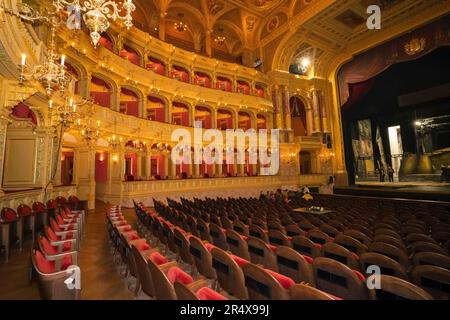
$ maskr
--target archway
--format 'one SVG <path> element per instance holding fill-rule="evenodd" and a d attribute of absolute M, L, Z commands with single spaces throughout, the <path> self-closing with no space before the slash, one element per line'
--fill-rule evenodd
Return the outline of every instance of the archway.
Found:
<path fill-rule="evenodd" d="M 180 102 L 173 102 L 172 109 L 172 123 L 176 125 L 184 126 L 188 126 L 190 125 L 189 114 L 189 107 L 187 104 Z"/>
<path fill-rule="evenodd" d="M 292 121 L 292 128 L 294 131 L 294 136 L 307 136 L 308 134 L 307 124 L 306 111 L 305 105 L 303 102 L 303 100 L 296 96 L 295 96 L 290 99 L 290 106 Z"/>
<path fill-rule="evenodd" d="M 166 122 L 166 102 L 161 98 L 154 96 L 148 96 L 147 99 L 147 107 L 146 105 L 147 118 L 148 120 L 162 122 Z"/>

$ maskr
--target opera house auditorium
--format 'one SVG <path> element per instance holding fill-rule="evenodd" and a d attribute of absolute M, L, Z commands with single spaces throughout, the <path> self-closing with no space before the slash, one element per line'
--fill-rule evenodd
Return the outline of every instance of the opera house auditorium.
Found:
<path fill-rule="evenodd" d="M 239 301 L 269 300 L 246 312 L 269 313 L 270 300 L 450 300 L 450 1 L 441 0 L 0 0 L 0 300 L 150 300 L 224 300 Z"/>

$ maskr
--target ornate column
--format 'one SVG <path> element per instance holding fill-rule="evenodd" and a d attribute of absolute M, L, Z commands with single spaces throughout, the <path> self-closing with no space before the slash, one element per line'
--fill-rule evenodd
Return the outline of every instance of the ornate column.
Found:
<path fill-rule="evenodd" d="M 79 95 L 83 97 L 84 98 L 89 99 L 90 97 L 90 86 L 92 79 L 92 73 L 88 72 L 87 73 L 85 76 L 82 76 L 79 82 Z"/>
<path fill-rule="evenodd" d="M 143 158 L 141 153 L 139 151 L 136 155 L 137 166 L 137 170 L 136 174 L 138 179 L 142 178 L 143 173 L 142 162 Z"/>
<path fill-rule="evenodd" d="M 113 99 L 111 99 L 111 109 L 115 111 L 120 112 L 121 91 L 121 85 L 117 85 L 117 93 L 116 91 L 113 95 Z"/>
<path fill-rule="evenodd" d="M 283 129 L 282 119 L 281 108 L 279 101 L 279 89 L 278 85 L 275 85 L 272 91 L 272 99 L 274 107 L 275 121 L 276 129 Z"/>
<path fill-rule="evenodd" d="M 106 183 L 105 194 L 105 201 L 110 202 L 114 204 L 121 204 L 123 197 L 123 188 L 124 172 L 125 164 L 124 166 L 125 158 L 124 151 L 121 147 L 110 151 L 110 155 L 108 158 L 109 163 L 108 168 L 108 178 Z"/>
<path fill-rule="evenodd" d="M 145 161 L 144 166 L 145 164 L 145 168 L 146 178 L 147 180 L 151 180 L 152 176 L 151 169 L 151 154 L 148 152 L 147 152 L 144 157 Z"/>
<path fill-rule="evenodd" d="M 289 97 L 289 92 L 287 86 L 283 86 L 282 93 L 282 101 L 284 118 L 285 128 L 284 128 L 286 131 L 285 142 L 289 143 L 293 141 L 293 135 L 291 121 L 291 115 Z"/>
<path fill-rule="evenodd" d="M 166 14 L 164 13 L 160 13 L 159 26 L 158 25 L 159 38 L 160 40 L 165 41 L 165 30 L 166 20 L 165 18 Z"/>
<path fill-rule="evenodd" d="M 164 155 L 164 160 L 165 176 L 166 176 L 170 179 L 171 178 L 170 165 L 170 153 Z M 165 177 L 164 178 L 165 180 Z"/>
<path fill-rule="evenodd" d="M 314 89 L 311 92 L 312 105 L 313 123 L 313 133 L 321 132 L 320 110 L 319 99 L 319 94 L 318 90 Z"/>
<path fill-rule="evenodd" d="M 211 31 L 210 29 L 206 31 L 205 40 L 205 47 L 207 56 L 211 57 L 212 55 L 212 29 Z"/>
<path fill-rule="evenodd" d="M 212 129 L 216 129 L 217 127 L 217 113 L 218 115 L 217 109 L 217 105 L 216 107 L 212 109 L 211 115 Z"/>
<path fill-rule="evenodd" d="M 9 122 L 7 116 L 8 116 L 5 108 L 2 108 L 0 119 L 0 196 L 1 198 L 4 194 L 3 190 L 1 188 L 3 184 L 3 176 L 5 149 L 6 144 L 7 126 Z"/>
<path fill-rule="evenodd" d="M 322 127 L 322 131 L 325 132 L 329 132 L 328 123 L 328 118 L 326 104 L 326 100 L 324 95 L 322 91 L 320 91 L 319 103 L 320 107 L 321 121 Z"/>
<path fill-rule="evenodd" d="M 95 207 L 96 184 L 95 177 L 95 158 L 96 152 L 94 146 L 91 145 L 86 147 L 80 148 L 76 150 L 77 162 L 77 193 L 80 200 L 88 200 L 88 209 L 94 209 Z"/>

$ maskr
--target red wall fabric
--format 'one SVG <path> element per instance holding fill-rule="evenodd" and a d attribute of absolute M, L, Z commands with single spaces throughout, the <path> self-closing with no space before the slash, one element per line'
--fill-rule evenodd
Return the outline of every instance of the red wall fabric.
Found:
<path fill-rule="evenodd" d="M 232 90 L 232 84 L 230 80 L 226 78 L 221 77 L 217 77 L 216 84 L 216 88 L 224 91 L 231 92 Z"/>
<path fill-rule="evenodd" d="M 35 125 L 37 125 L 37 119 L 35 114 L 27 105 L 23 103 L 20 103 L 14 107 L 11 113 L 14 117 L 21 119 L 28 119 Z"/>
<path fill-rule="evenodd" d="M 196 84 L 210 89 L 212 84 L 211 79 L 207 74 L 199 72 L 196 72 L 194 78 L 194 84 Z"/>
<path fill-rule="evenodd" d="M 132 91 L 122 87 L 121 94 L 129 97 L 124 97 L 123 101 L 121 101 L 121 107 L 126 105 L 126 114 L 138 117 L 139 115 L 139 102 L 137 101 L 128 101 L 131 99 L 137 100 L 139 99 L 137 95 Z"/>
<path fill-rule="evenodd" d="M 124 58 L 125 58 L 132 63 L 139 66 L 141 65 L 141 59 L 139 54 L 133 49 L 125 45 L 124 46 L 119 55 Z"/>
<path fill-rule="evenodd" d="M 238 93 L 242 93 L 248 95 L 250 94 L 250 88 L 249 84 L 243 81 L 238 81 L 237 84 L 237 91 Z"/>
<path fill-rule="evenodd" d="M 173 69 L 171 73 L 171 78 L 174 78 L 179 80 L 180 81 L 189 83 L 189 78 L 190 80 L 189 74 L 187 70 L 181 67 L 177 66 L 173 66 Z"/>
<path fill-rule="evenodd" d="M 96 86 L 100 86 L 104 88 L 104 90 L 109 92 L 96 92 L 92 90 L 91 89 L 90 95 L 94 102 L 99 105 L 105 107 L 110 108 L 111 102 L 111 89 L 105 81 L 96 77 L 92 77 L 92 83 L 96 85 Z"/>
<path fill-rule="evenodd" d="M 130 153 L 132 154 L 127 154 L 125 155 L 125 159 L 131 159 L 131 175 L 132 175 L 136 178 L 134 179 L 138 178 L 137 175 L 137 155 L 134 153 Z"/>
<path fill-rule="evenodd" d="M 265 98 L 265 93 L 264 88 L 257 86 L 255 88 L 255 92 L 256 96 L 263 98 Z"/>
<path fill-rule="evenodd" d="M 152 160 L 156 160 L 158 168 L 157 170 L 158 170 L 157 174 L 159 174 L 162 179 L 165 179 L 166 175 L 165 165 L 164 156 L 160 155 L 156 155 L 151 157 Z M 151 173 L 154 174 L 156 176 L 154 172 Z"/>
<path fill-rule="evenodd" d="M 103 153 L 98 152 L 97 154 L 96 152 L 95 165 L 95 181 L 98 182 L 106 182 L 107 180 L 108 162 L 108 158 L 109 154 L 107 152 L 103 152 Z M 103 161 L 101 161 L 101 158 L 103 158 Z"/>
<path fill-rule="evenodd" d="M 111 40 L 108 35 L 104 34 L 105 35 L 102 35 L 99 41 L 99 44 L 112 52 L 114 51 L 113 44 L 113 42 Z"/>
<path fill-rule="evenodd" d="M 155 58 L 149 57 L 149 60 L 146 66 L 147 69 L 152 70 L 158 74 L 163 75 L 167 74 L 166 73 L 166 68 L 163 62 Z"/>

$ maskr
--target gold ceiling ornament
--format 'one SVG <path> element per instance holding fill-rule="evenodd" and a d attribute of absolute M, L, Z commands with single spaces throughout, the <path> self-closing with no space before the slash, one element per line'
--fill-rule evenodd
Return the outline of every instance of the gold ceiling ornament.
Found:
<path fill-rule="evenodd" d="M 423 38 L 412 38 L 409 42 L 405 44 L 404 49 L 406 54 L 410 55 L 414 55 L 424 50 L 426 45 L 426 39 L 422 37 Z"/>
<path fill-rule="evenodd" d="M 133 26 L 133 22 L 132 13 L 136 10 L 136 6 L 134 5 L 132 0 L 123 0 L 120 6 L 116 1 L 108 0 L 54 0 L 54 5 L 58 11 L 68 11 L 70 16 L 66 25 L 71 29 L 79 29 L 81 26 L 80 16 L 83 12 L 83 20 L 87 28 L 89 29 L 92 42 L 95 48 L 97 46 L 102 34 L 108 30 L 110 26 L 110 18 L 114 21 L 119 20 L 123 20 L 126 27 L 129 29 Z"/>

